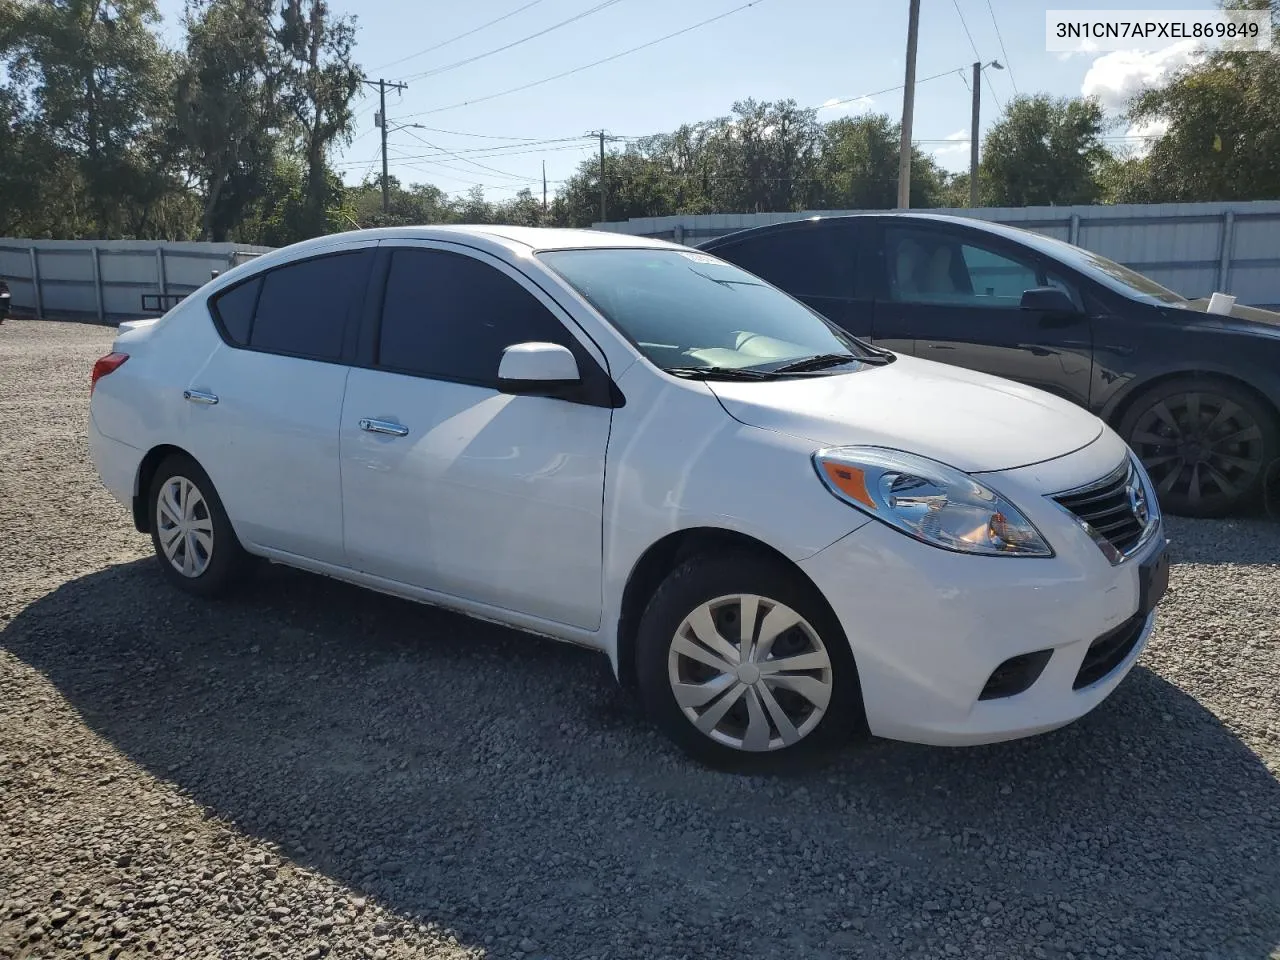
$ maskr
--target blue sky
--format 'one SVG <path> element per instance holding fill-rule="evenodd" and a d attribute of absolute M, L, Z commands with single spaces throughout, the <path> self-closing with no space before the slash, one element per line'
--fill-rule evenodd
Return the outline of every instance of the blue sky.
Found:
<path fill-rule="evenodd" d="M 391 123 L 418 123 L 435 129 L 392 130 L 389 137 L 392 172 L 406 182 L 431 182 L 454 194 L 481 183 L 490 199 L 506 198 L 525 185 L 540 195 L 543 160 L 551 190 L 599 147 L 583 134 L 602 127 L 612 134 L 635 137 L 727 113 L 735 99 L 793 99 L 805 106 L 852 100 L 819 113 L 822 120 L 868 109 L 900 118 L 908 0 L 763 0 L 705 26 L 620 58 L 519 92 L 470 103 L 622 52 L 741 6 L 746 0 L 479 0 L 467 4 L 405 0 L 330 0 L 333 10 L 358 17 L 357 59 L 370 77 L 409 81 L 407 92 L 387 96 Z M 1054 54 L 1045 51 L 1045 9 L 1112 7 L 1116 3 L 1031 0 L 922 0 L 917 78 L 951 72 L 917 86 L 914 137 L 948 169 L 967 168 L 971 64 L 999 59 L 1007 69 L 985 71 L 982 126 L 985 130 L 1015 91 L 1071 95 L 1097 93 L 1116 111 L 1127 95 L 1186 61 L 1189 52 L 1180 47 L 1152 53 Z M 378 133 L 374 126 L 375 91 L 357 105 L 356 139 L 335 158 L 349 183 L 377 170 Z M 1209 9 L 1213 4 L 1170 0 L 1124 0 L 1125 9 Z M 452 66 L 594 9 L 600 9 L 545 34 L 465 65 Z M 179 39 L 181 0 L 159 0 L 169 38 Z M 1116 137 L 1148 133 L 1118 128 Z"/>

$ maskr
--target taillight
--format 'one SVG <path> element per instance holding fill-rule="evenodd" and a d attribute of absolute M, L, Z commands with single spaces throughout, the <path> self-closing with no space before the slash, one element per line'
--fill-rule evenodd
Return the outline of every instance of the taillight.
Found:
<path fill-rule="evenodd" d="M 91 396 L 99 379 L 113 372 L 129 359 L 129 354 L 113 352 L 102 357 L 96 361 L 92 369 L 90 390 Z"/>

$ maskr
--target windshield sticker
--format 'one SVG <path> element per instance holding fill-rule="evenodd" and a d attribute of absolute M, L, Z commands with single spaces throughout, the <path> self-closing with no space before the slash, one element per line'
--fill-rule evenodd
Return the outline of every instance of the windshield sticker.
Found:
<path fill-rule="evenodd" d="M 681 252 L 682 256 L 696 263 L 711 265 L 720 265 L 721 262 L 715 258 L 705 254 L 689 252 Z"/>

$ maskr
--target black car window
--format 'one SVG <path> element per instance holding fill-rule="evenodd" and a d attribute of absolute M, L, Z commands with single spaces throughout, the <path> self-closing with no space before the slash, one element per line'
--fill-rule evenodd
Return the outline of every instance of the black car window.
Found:
<path fill-rule="evenodd" d="M 1043 285 L 1041 272 L 1032 259 L 1017 258 L 971 241 L 964 241 L 950 233 L 889 227 L 884 234 L 890 298 L 899 302 L 930 303 L 1017 309 L 1025 290 Z"/>
<path fill-rule="evenodd" d="M 582 350 L 560 321 L 527 290 L 501 271 L 469 256 L 439 250 L 404 248 L 393 252 L 385 293 L 378 350 L 378 365 L 389 369 L 412 374 L 484 385 L 495 385 L 502 354 L 507 346 L 530 341 L 558 343 L 571 349 L 583 364 Z"/>
<path fill-rule="evenodd" d="M 323 360 L 340 359 L 346 321 L 353 302 L 363 296 L 368 262 L 365 251 L 353 251 L 292 263 L 269 271 L 265 274 L 249 337 L 249 346 L 255 349 Z"/>
<path fill-rule="evenodd" d="M 212 307 L 226 337 L 236 345 L 242 346 L 248 343 L 253 317 L 263 279 L 259 276 L 235 286 L 215 296 L 212 301 Z"/>
<path fill-rule="evenodd" d="M 857 232 L 848 226 L 839 229 L 804 222 L 796 225 L 709 249 L 710 253 L 729 261 L 796 297 L 850 298 L 853 294 L 853 281 L 857 249 Z"/>

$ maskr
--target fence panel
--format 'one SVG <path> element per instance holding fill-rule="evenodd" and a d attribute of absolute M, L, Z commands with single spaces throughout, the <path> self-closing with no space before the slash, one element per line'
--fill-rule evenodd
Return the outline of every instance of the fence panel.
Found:
<path fill-rule="evenodd" d="M 0 276 L 11 288 L 13 315 L 44 319 L 85 320 L 110 323 L 156 315 L 209 280 L 214 271 L 223 271 L 273 248 L 232 244 L 147 241 L 59 241 L 1 238 L 0 243 Z"/>

